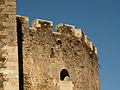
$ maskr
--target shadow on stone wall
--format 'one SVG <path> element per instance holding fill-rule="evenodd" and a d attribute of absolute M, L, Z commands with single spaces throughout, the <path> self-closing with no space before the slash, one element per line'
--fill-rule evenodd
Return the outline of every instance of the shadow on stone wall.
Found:
<path fill-rule="evenodd" d="M 24 85 L 24 81 L 23 76 L 24 78 L 23 73 L 23 58 L 22 45 L 22 24 L 20 20 L 20 19 L 17 18 L 17 35 L 18 43 L 17 41 L 18 45 L 18 56 L 19 70 L 19 90 L 24 90 L 23 85 Z"/>

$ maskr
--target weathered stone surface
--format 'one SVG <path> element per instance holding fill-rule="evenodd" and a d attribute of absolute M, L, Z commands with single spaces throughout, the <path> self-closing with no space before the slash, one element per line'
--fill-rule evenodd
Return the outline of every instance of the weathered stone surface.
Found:
<path fill-rule="evenodd" d="M 25 90 L 100 90 L 99 78 L 98 71 L 98 66 L 97 49 L 94 45 L 88 38 L 81 29 L 76 29 L 75 26 L 66 24 L 59 24 L 55 27 L 57 32 L 52 32 L 53 22 L 45 20 L 39 19 L 34 20 L 32 23 L 32 28 L 29 28 L 29 19 L 28 17 L 16 15 L 16 0 L 0 0 L 0 90 L 23 90 L 23 86 Z"/>
<path fill-rule="evenodd" d="M 15 5 L 16 1 L 14 0 L 0 0 L 0 90 L 19 90 L 18 72 L 18 59 L 17 42 L 17 36 L 16 32 L 17 34 L 16 27 L 16 3 Z M 12 64 L 8 64 L 8 62 L 9 62 L 14 64 Z M 15 64 L 17 65 L 15 66 L 12 65 Z"/>
<path fill-rule="evenodd" d="M 23 59 L 24 79 L 25 84 L 24 85 L 25 90 L 29 89 L 36 90 L 63 90 L 60 87 L 59 83 L 61 80 L 60 74 L 63 69 L 66 69 L 69 73 L 70 77 L 70 81 L 73 85 L 72 90 L 100 90 L 99 85 L 98 65 L 98 61 L 97 56 L 95 52 L 93 42 L 91 46 L 89 39 L 87 39 L 87 38 L 82 31 L 76 31 L 76 30 L 73 26 L 65 24 L 61 24 L 57 26 L 57 28 L 58 32 L 52 32 L 52 27 L 50 26 L 39 25 L 39 19 L 38 19 L 32 23 L 34 23 L 32 30 L 27 27 L 26 27 L 25 23 L 22 23 L 22 28 L 23 38 L 22 36 L 23 42 Z M 26 20 L 25 19 L 21 19 L 20 16 L 18 17 L 21 21 L 22 22 L 26 22 Z M 81 30 L 82 29 L 77 29 L 77 30 Z M 42 20 L 40 21 L 44 21 L 46 20 Z M 76 34 L 78 33 L 79 35 Z M 63 85 L 65 84 L 60 84 Z"/>
<path fill-rule="evenodd" d="M 5 0 L 0 0 L 0 2 L 1 6 L 3 4 L 5 4 Z"/>

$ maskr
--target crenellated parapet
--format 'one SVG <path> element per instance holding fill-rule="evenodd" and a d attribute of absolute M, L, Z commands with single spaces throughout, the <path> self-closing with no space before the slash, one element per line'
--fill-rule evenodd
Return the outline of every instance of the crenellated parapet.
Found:
<path fill-rule="evenodd" d="M 81 29 L 76 29 L 75 26 L 66 24 L 58 24 L 56 27 L 56 31 L 62 34 L 75 36 L 76 37 L 83 40 L 87 46 L 91 49 L 91 51 L 96 53 L 97 55 L 97 49 L 94 45 L 90 40 L 87 35 L 85 35 L 84 31 Z"/>
<path fill-rule="evenodd" d="M 75 36 L 79 38 L 83 38 L 85 35 L 82 29 L 74 29 L 73 31 Z"/>
<path fill-rule="evenodd" d="M 80 38 L 84 37 L 84 33 L 82 29 L 76 29 L 75 26 L 66 24 L 58 24 L 56 27 L 56 31 L 61 33 L 64 34 L 68 34 L 73 35 L 79 38 Z"/>
<path fill-rule="evenodd" d="M 85 35 L 84 40 L 84 41 L 89 48 L 90 48 L 92 52 L 91 51 L 91 55 L 93 51 L 96 55 L 97 53 L 97 49 L 93 43 L 92 43 L 87 35 Z"/>
<path fill-rule="evenodd" d="M 56 34 L 57 36 L 57 34 L 71 37 L 75 37 L 79 39 L 85 43 L 88 47 L 89 49 L 90 47 L 91 51 L 97 54 L 97 48 L 95 46 L 90 40 L 87 35 L 85 35 L 84 31 L 81 29 L 76 29 L 74 25 L 65 24 L 61 23 L 62 24 L 57 24 L 55 28 L 57 32 L 53 32 L 53 34 Z M 43 28 L 40 30 L 50 27 L 52 30 L 53 24 L 53 23 L 54 22 L 40 19 L 35 19 L 37 20 L 32 21 L 32 27 L 29 27 L 29 18 L 25 16 L 23 16 L 17 15 L 16 17 L 21 20 L 23 27 L 28 28 L 30 28 L 27 30 L 34 32 L 38 31 L 39 33 L 38 29 L 41 28 Z M 46 31 L 47 30 L 43 31 L 46 32 Z"/>

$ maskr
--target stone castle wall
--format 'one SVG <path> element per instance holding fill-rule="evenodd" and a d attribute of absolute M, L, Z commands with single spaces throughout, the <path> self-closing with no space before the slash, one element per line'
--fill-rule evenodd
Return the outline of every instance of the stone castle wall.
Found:
<path fill-rule="evenodd" d="M 60 85 L 62 85 L 65 87 L 64 83 L 68 82 L 66 83 L 72 82 L 73 89 L 71 90 L 100 90 L 99 85 L 98 65 L 97 50 L 95 46 L 94 45 L 84 33 L 81 29 L 75 29 L 75 26 L 70 25 L 66 24 L 59 24 L 55 27 L 57 32 L 52 32 L 53 23 L 50 21 L 43 20 L 39 19 L 34 20 L 32 23 L 32 28 L 29 28 L 28 21 L 29 21 L 28 17 L 21 16 L 17 16 L 22 23 L 23 43 L 23 52 L 24 72 L 25 78 L 24 76 L 25 83 L 24 88 L 29 89 L 27 88 L 34 90 L 62 90 Z M 60 79 L 62 78 L 61 74 L 62 70 L 66 70 L 69 74 L 69 79 L 67 80 L 68 81 Z M 68 89 L 64 89 L 64 90 L 68 90 Z M 65 77 L 64 74 L 63 77 Z"/>
<path fill-rule="evenodd" d="M 100 90 L 98 70 L 98 66 L 97 49 L 94 45 L 84 33 L 81 29 L 76 29 L 75 26 L 70 25 L 66 24 L 58 24 L 56 27 L 56 32 L 52 32 L 53 26 L 53 22 L 39 19 L 34 20 L 32 23 L 32 27 L 30 29 L 29 24 L 29 19 L 28 17 L 16 15 L 16 0 L 0 0 L 0 90 Z"/>

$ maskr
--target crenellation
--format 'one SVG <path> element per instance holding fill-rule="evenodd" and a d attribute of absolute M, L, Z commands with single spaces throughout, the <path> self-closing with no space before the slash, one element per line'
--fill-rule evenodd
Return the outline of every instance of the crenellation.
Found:
<path fill-rule="evenodd" d="M 84 39 L 86 44 L 91 50 L 92 51 L 89 53 L 94 54 L 92 52 L 94 52 L 97 56 L 97 49 L 94 44 L 90 41 L 87 35 L 86 34 Z"/>
<path fill-rule="evenodd" d="M 75 28 L 75 26 L 61 23 L 61 24 L 56 25 L 56 31 L 59 32 L 64 35 L 65 33 L 66 36 L 69 35 L 67 36 L 71 35 L 69 36 L 73 35 L 73 31 Z"/>
<path fill-rule="evenodd" d="M 81 39 L 82 38 L 84 38 L 84 40 L 87 46 L 88 45 L 91 49 L 93 52 L 94 50 L 93 51 L 94 47 L 93 49 L 94 46 L 92 42 L 91 43 L 88 37 L 86 36 L 88 35 L 85 35 L 83 30 L 81 29 L 75 29 L 75 26 L 66 24 L 60 24 L 56 25 L 56 31 L 58 32 L 51 32 L 54 34 L 60 34 L 58 35 L 66 33 L 68 33 L 64 31 L 66 30 L 70 31 L 71 35 L 75 36 Z M 33 32 L 36 32 L 38 27 L 47 26 L 53 27 L 51 26 L 53 26 L 53 22 L 51 21 L 44 20 L 40 19 L 37 19 L 32 22 L 32 27 L 29 27 L 30 28 L 26 30 L 29 30 Z M 16 17 L 20 19 L 22 23 L 22 24 L 26 24 L 26 22 L 28 27 L 28 25 L 29 18 L 25 16 L 23 16 L 17 15 Z"/>
<path fill-rule="evenodd" d="M 93 52 L 94 49 L 94 45 L 90 40 L 90 47 Z"/>
<path fill-rule="evenodd" d="M 29 28 L 29 18 L 25 16 L 16 15 L 16 17 L 18 20 L 19 18 L 24 28 Z"/>
<path fill-rule="evenodd" d="M 84 39 L 87 46 L 90 47 L 90 41 L 87 35 L 85 35 Z"/>
<path fill-rule="evenodd" d="M 83 30 L 81 29 L 73 29 L 74 35 L 79 38 L 81 39 L 82 38 L 85 36 Z"/>
<path fill-rule="evenodd" d="M 62 27 L 66 29 L 75 29 L 75 26 L 73 25 L 66 24 L 60 23 L 62 24 L 59 24 L 55 27 L 57 28 Z"/>
<path fill-rule="evenodd" d="M 95 49 L 95 54 L 97 55 L 98 52 L 96 46 Z"/>
<path fill-rule="evenodd" d="M 32 22 L 32 27 L 35 28 L 48 27 L 52 27 L 53 26 L 53 22 L 51 21 L 44 20 L 40 19 L 37 19 Z"/>

